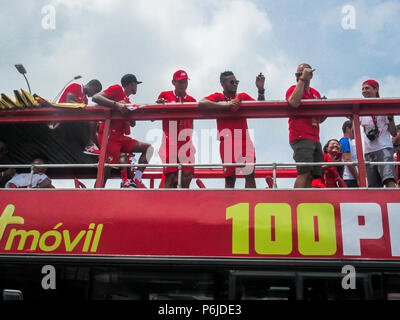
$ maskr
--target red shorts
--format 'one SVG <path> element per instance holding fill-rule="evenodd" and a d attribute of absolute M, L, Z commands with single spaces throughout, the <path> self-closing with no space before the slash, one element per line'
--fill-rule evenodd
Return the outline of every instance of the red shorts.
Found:
<path fill-rule="evenodd" d="M 255 163 L 256 161 L 254 145 L 250 139 L 245 140 L 241 140 L 221 139 L 220 146 L 220 154 L 222 163 Z M 254 166 L 249 166 L 227 166 L 223 168 L 224 172 L 224 177 L 227 177 L 235 175 L 239 172 L 242 171 L 244 175 L 248 175 L 254 172 Z"/>
<path fill-rule="evenodd" d="M 191 164 L 195 162 L 195 158 L 194 155 L 196 151 L 192 143 L 186 143 L 174 149 L 175 148 L 171 148 L 171 150 L 166 149 L 165 145 L 163 143 L 159 150 L 159 154 L 162 161 L 164 164 L 174 163 Z M 178 167 L 165 167 L 162 173 L 166 174 L 178 171 Z M 191 166 L 184 166 L 181 171 L 194 172 L 194 168 Z M 183 146 L 186 149 L 182 149 Z M 182 152 L 187 151 L 184 153 Z"/>
<path fill-rule="evenodd" d="M 108 148 L 105 161 L 108 163 L 119 164 L 120 158 L 120 153 L 130 153 L 133 149 L 137 142 L 136 140 L 124 135 L 110 135 L 108 143 Z M 101 148 L 103 136 L 102 134 L 98 134 L 98 142 Z"/>

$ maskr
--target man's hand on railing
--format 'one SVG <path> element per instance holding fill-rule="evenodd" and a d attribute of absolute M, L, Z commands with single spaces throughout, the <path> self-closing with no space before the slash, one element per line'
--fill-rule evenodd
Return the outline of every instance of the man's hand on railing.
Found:
<path fill-rule="evenodd" d="M 159 104 L 163 104 L 167 103 L 167 100 L 163 98 L 161 98 L 157 100 L 156 103 Z"/>
<path fill-rule="evenodd" d="M 228 106 L 229 106 L 232 112 L 234 112 L 238 111 L 240 107 L 241 101 L 239 98 L 235 98 L 228 102 Z"/>
<path fill-rule="evenodd" d="M 127 109 L 128 105 L 129 104 L 127 104 L 123 101 L 119 101 L 121 102 L 115 102 L 115 105 L 122 114 L 125 114 L 129 112 L 128 107 Z"/>

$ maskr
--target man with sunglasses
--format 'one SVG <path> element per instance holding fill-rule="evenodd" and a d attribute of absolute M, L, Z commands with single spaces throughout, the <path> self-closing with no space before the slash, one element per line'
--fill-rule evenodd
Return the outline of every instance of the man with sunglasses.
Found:
<path fill-rule="evenodd" d="M 256 163 L 254 146 L 248 131 L 247 119 L 242 117 L 235 118 L 223 118 L 217 119 L 218 138 L 220 141 L 220 154 L 222 163 Z M 223 93 L 215 93 L 202 99 L 199 103 L 199 107 L 208 108 L 221 108 L 230 110 L 232 112 L 236 112 L 240 107 L 242 101 L 254 101 L 254 99 L 245 93 L 237 93 L 237 89 L 239 83 L 232 71 L 226 71 L 221 73 L 220 78 L 220 82 L 223 89 Z M 234 166 L 224 166 L 225 188 L 234 188 L 236 180 L 236 174 L 241 170 Z M 241 169 L 245 177 L 245 188 L 256 188 L 254 166 L 242 166 Z M 265 101 L 264 90 L 265 77 L 261 72 L 256 78 L 256 86 L 258 90 L 258 101 Z"/>
<path fill-rule="evenodd" d="M 194 159 L 195 149 L 192 143 L 193 119 L 183 119 L 179 120 L 162 120 L 163 134 L 163 138 L 159 153 L 161 160 L 165 163 L 194 163 Z M 176 90 L 165 91 L 160 94 L 156 102 L 160 104 L 169 103 L 183 103 L 188 102 L 196 103 L 195 99 L 186 93 L 189 79 L 187 73 L 183 70 L 178 70 L 173 75 L 172 84 Z M 178 167 L 166 167 L 163 171 L 165 180 L 162 188 L 176 188 L 178 175 Z M 185 165 L 182 170 L 182 188 L 189 188 L 193 176 L 194 168 Z"/>
<path fill-rule="evenodd" d="M 360 123 L 364 130 L 364 155 L 366 161 L 375 162 L 393 162 L 393 144 L 392 137 L 396 136 L 397 132 L 393 116 L 362 116 L 360 119 Z M 366 168 L 368 187 L 382 187 L 384 186 L 394 188 L 397 186 L 395 180 L 395 165 L 368 165 Z M 362 94 L 364 98 L 379 98 L 379 85 L 377 81 L 373 80 L 365 80 L 362 85 Z"/>
<path fill-rule="evenodd" d="M 324 121 L 327 117 L 314 117 L 292 116 L 288 119 L 289 125 L 289 142 L 294 152 L 293 159 L 297 162 L 323 162 L 324 158 L 319 136 L 319 124 Z M 321 99 L 319 92 L 310 86 L 310 82 L 313 76 L 314 69 L 308 64 L 304 63 L 299 65 L 295 74 L 297 83 L 289 88 L 286 93 L 286 99 L 291 107 L 296 108 L 300 107 L 302 99 Z M 298 188 L 311 188 L 313 179 L 318 178 L 322 175 L 322 166 L 313 166 L 305 167 L 297 167 L 297 177 L 293 187 Z"/>

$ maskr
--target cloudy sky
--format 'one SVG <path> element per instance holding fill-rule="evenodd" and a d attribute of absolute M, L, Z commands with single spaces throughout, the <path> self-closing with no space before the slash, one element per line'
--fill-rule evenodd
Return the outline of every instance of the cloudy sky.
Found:
<path fill-rule="evenodd" d="M 186 70 L 190 78 L 188 93 L 198 99 L 220 90 L 219 75 L 222 70 L 233 70 L 240 81 L 239 91 L 246 92 L 256 98 L 255 76 L 261 71 L 266 77 L 266 99 L 271 100 L 283 100 L 288 87 L 294 84 L 294 73 L 298 63 L 307 62 L 317 69 L 311 85 L 328 98 L 361 98 L 361 81 L 372 78 L 381 84 L 381 97 L 400 97 L 400 0 L 366 0 L 349 1 L 307 0 L 217 0 L 18 0 L 0 2 L 0 35 L 1 49 L 0 70 L 0 92 L 12 94 L 12 90 L 26 87 L 25 80 L 14 68 L 15 63 L 24 63 L 33 92 L 52 99 L 69 79 L 76 75 L 82 75 L 82 83 L 94 78 L 100 79 L 105 87 L 119 82 L 122 74 L 133 73 L 143 82 L 133 100 L 138 103 L 152 103 L 161 91 L 170 90 L 172 73 L 180 68 Z M 287 119 L 262 120 L 248 120 L 250 129 L 254 129 L 257 162 L 292 162 L 292 151 L 288 143 L 288 130 Z M 340 138 L 343 118 L 330 118 L 321 125 L 321 141 L 323 145 L 329 138 Z M 140 122 L 132 133 L 136 139 L 153 143 L 148 136 L 149 129 L 160 128 L 160 122 Z M 216 127 L 215 120 L 195 122 L 196 130 Z M 292 182 L 279 180 L 278 186 L 291 186 Z M 266 183 L 259 181 L 260 188 Z M 224 186 L 221 182 L 212 185 Z M 238 182 L 238 187 L 243 187 L 242 182 Z"/>

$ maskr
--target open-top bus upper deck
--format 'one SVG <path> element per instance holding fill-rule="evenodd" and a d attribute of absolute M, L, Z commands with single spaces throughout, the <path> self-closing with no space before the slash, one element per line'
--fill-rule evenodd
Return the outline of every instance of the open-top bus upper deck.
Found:
<path fill-rule="evenodd" d="M 158 298 L 179 288 L 191 295 L 205 298 L 270 297 L 277 297 L 305 299 L 312 296 L 327 279 L 335 279 L 330 291 L 333 297 L 339 297 L 342 266 L 348 265 L 355 266 L 362 289 L 353 296 L 359 298 L 388 297 L 387 293 L 399 291 L 397 281 L 400 258 L 400 195 L 397 189 L 367 189 L 361 136 L 359 117 L 363 115 L 391 115 L 399 112 L 400 99 L 369 99 L 365 100 L 327 100 L 305 101 L 299 109 L 291 109 L 285 101 L 257 102 L 244 103 L 240 111 L 234 114 L 218 110 L 200 110 L 196 104 L 158 106 L 150 105 L 123 116 L 105 107 L 87 107 L 83 109 L 40 108 L 0 111 L 0 122 L 3 129 L 10 125 L 40 124 L 56 121 L 71 123 L 103 120 L 105 124 L 103 143 L 99 160 L 88 165 L 83 174 L 97 179 L 96 188 L 67 190 L 5 189 L 0 192 L 0 286 L 5 288 L 14 281 L 22 286 L 44 265 L 54 265 L 63 270 L 57 275 L 69 293 L 69 282 L 78 287 L 79 294 L 89 298 L 104 298 L 123 293 L 137 297 Z M 194 119 L 211 119 L 227 117 L 266 118 L 283 118 L 299 115 L 351 116 L 354 122 L 360 180 L 360 189 L 335 189 L 283 190 L 275 188 L 238 190 L 182 189 L 113 190 L 101 188 L 104 177 L 105 159 L 111 121 L 124 117 L 131 120 Z M 280 168 L 278 163 L 255 168 L 257 177 L 295 177 L 295 166 Z M 222 177 L 221 170 L 203 169 L 201 165 L 195 169 L 194 177 L 212 178 Z M 161 171 L 147 168 L 144 179 L 160 179 Z M 54 168 L 54 176 L 73 178 L 74 172 Z M 122 288 L 125 282 L 135 284 L 137 290 Z M 256 284 L 266 282 L 267 291 L 260 291 Z M 275 287 L 288 289 L 276 292 Z M 22 281 L 16 281 L 14 271 Z M 30 286 L 26 291 L 35 292 Z"/>

